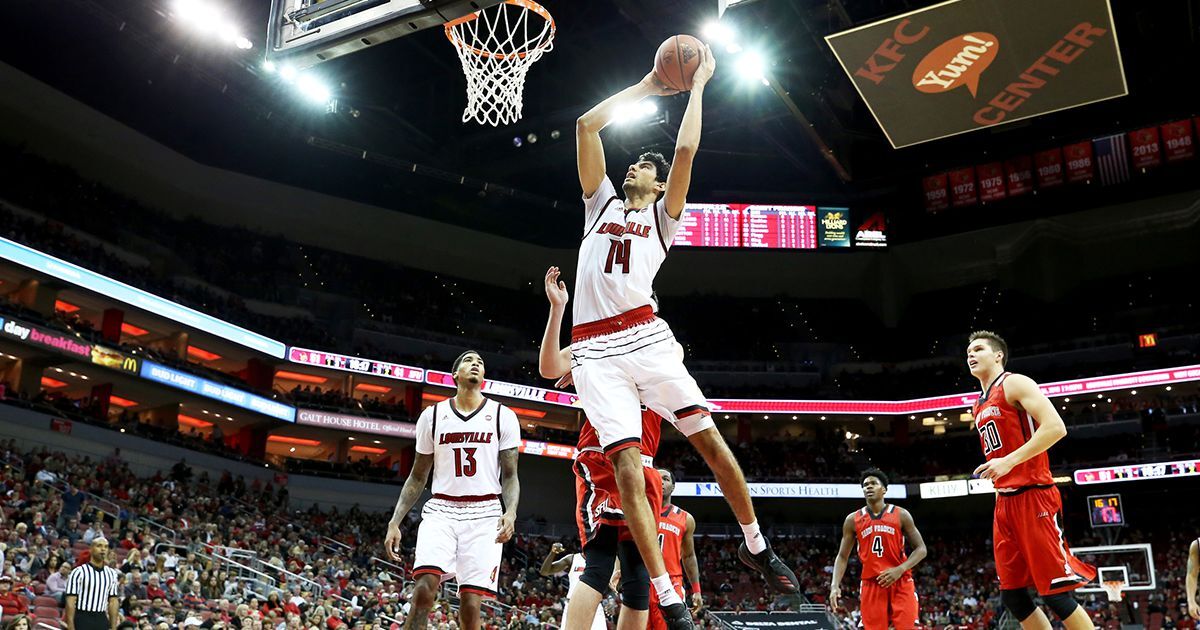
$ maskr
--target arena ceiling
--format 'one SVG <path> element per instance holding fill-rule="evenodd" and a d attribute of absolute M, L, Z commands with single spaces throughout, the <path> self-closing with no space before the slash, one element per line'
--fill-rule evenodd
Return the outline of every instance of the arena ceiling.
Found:
<path fill-rule="evenodd" d="M 715 13 L 715 3 L 692 0 L 545 0 L 559 27 L 556 48 L 531 70 L 525 90 L 525 118 L 501 129 L 460 123 L 465 83 L 454 52 L 439 29 L 432 29 L 317 66 L 315 71 L 331 85 L 339 104 L 337 114 L 301 101 L 276 78 L 263 72 L 260 65 L 269 1 L 224 2 L 256 44 L 249 52 L 220 46 L 191 34 L 170 18 L 169 0 L 49 0 L 15 3 L 0 42 L 0 59 L 203 163 L 511 236 L 533 221 L 547 234 L 573 234 L 577 224 L 573 121 L 592 104 L 639 78 L 648 68 L 657 43 L 675 32 L 697 32 Z M 1196 113 L 1187 100 L 1187 61 L 1198 59 L 1197 0 L 1163 3 L 1112 1 L 1131 95 L 1098 104 L 899 150 L 892 149 L 824 42 L 825 35 L 931 4 L 898 0 L 752 0 L 731 8 L 726 15 L 742 46 L 761 49 L 778 91 L 741 78 L 728 55 L 720 52 L 718 76 L 707 93 L 705 128 L 691 199 L 718 201 L 766 201 L 886 207 L 896 215 L 919 211 L 919 182 L 923 174 L 1058 138 L 1075 138 Z M 668 121 L 607 132 L 610 163 L 644 149 L 670 150 L 686 96 L 675 96 L 663 103 Z M 363 151 L 430 168 L 425 175 L 356 158 Z M 821 155 L 827 147 L 838 165 Z"/>

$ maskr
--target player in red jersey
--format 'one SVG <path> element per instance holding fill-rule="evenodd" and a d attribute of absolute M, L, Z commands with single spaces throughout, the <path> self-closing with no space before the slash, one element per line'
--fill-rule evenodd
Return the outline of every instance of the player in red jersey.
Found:
<path fill-rule="evenodd" d="M 850 552 L 856 542 L 862 567 L 861 580 L 861 617 L 864 630 L 887 630 L 890 624 L 897 630 L 910 630 L 916 626 L 918 619 L 918 603 L 911 570 L 927 556 L 927 549 L 910 513 L 905 509 L 883 502 L 889 482 L 887 476 L 878 469 L 870 469 L 862 473 L 861 484 L 866 502 L 866 507 L 848 515 L 843 523 L 843 535 L 834 566 L 829 601 L 831 609 L 838 609 L 841 594 L 840 585 L 848 564 Z M 906 539 L 913 553 L 906 556 L 904 548 Z"/>
<path fill-rule="evenodd" d="M 1086 611 L 1075 602 L 1069 592 L 1095 579 L 1096 569 L 1073 556 L 1065 540 L 1060 519 L 1063 505 L 1049 468 L 1048 449 L 1067 434 L 1065 424 L 1050 401 L 1029 377 L 1004 371 L 1009 354 L 1006 342 L 993 331 L 978 331 L 970 335 L 966 353 L 969 370 L 980 382 L 982 393 L 972 411 L 986 461 L 973 472 L 976 476 L 993 481 L 997 492 L 993 529 L 994 554 L 1003 603 L 1026 630 L 1051 628 L 1049 619 L 1034 603 L 1027 589 L 1032 586 L 1069 630 L 1083 630 L 1095 627 Z"/>
<path fill-rule="evenodd" d="M 563 627 L 570 630 L 589 630 L 592 626 L 596 610 L 608 589 L 618 559 L 622 568 L 620 575 L 622 606 L 618 618 L 618 628 L 625 630 L 641 630 L 646 627 L 650 596 L 650 576 L 627 527 L 613 463 L 604 452 L 598 433 L 589 421 L 584 420 L 577 443 L 578 452 L 573 467 L 576 478 L 576 517 L 585 564 L 577 586 L 573 589 Z M 656 507 L 662 504 L 662 480 L 652 464 L 661 436 L 661 416 L 643 408 L 640 445 L 646 498 Z M 555 318 L 553 308 L 539 356 L 539 370 L 542 375 L 560 379 L 557 386 L 569 385 L 571 377 L 571 350 L 558 347 L 561 318 Z M 552 306 L 564 307 L 568 298 L 565 288 L 558 285 L 556 269 L 547 271 L 545 289 Z"/>
<path fill-rule="evenodd" d="M 703 607 L 698 568 L 693 538 L 696 526 L 695 520 L 691 514 L 670 503 L 675 484 L 672 473 L 664 469 L 659 469 L 662 489 L 662 504 L 658 520 L 658 538 L 667 570 L 675 590 L 685 602 L 689 598 L 684 595 L 686 577 L 687 590 L 690 594 L 692 615 L 697 615 Z M 649 630 L 666 630 L 668 626 L 659 609 L 657 594 L 651 590 L 651 600 Z"/>

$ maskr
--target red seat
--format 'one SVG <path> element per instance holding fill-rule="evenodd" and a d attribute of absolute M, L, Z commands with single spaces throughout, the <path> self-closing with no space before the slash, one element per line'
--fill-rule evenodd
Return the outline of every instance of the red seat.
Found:
<path fill-rule="evenodd" d="M 36 606 L 33 612 L 36 617 L 43 618 L 43 617 L 47 618 L 60 619 L 60 610 L 55 606 Z"/>
<path fill-rule="evenodd" d="M 31 585 L 31 590 L 37 595 L 41 595 L 45 592 L 46 588 L 45 584 L 41 582 L 36 582 Z"/>
<path fill-rule="evenodd" d="M 34 599 L 33 604 L 36 607 L 52 607 L 57 608 L 59 604 L 55 598 L 48 596 L 40 595 Z"/>
<path fill-rule="evenodd" d="M 60 629 L 64 627 L 61 621 L 56 618 L 45 618 L 37 617 L 34 626 L 34 630 L 41 628 Z"/>

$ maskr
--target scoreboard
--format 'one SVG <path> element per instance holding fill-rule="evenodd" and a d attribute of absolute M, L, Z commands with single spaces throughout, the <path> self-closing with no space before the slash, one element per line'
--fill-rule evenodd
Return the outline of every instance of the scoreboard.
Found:
<path fill-rule="evenodd" d="M 798 249 L 813 249 L 817 248 L 816 206 L 728 204 L 686 204 L 672 245 L 688 247 Z"/>
<path fill-rule="evenodd" d="M 1122 502 L 1120 494 L 1088 496 L 1088 511 L 1092 528 L 1113 527 L 1125 526 L 1125 521 Z"/>

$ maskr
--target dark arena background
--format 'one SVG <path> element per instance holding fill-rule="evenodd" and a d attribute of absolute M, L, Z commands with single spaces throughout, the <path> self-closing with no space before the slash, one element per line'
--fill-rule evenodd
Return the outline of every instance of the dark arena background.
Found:
<path fill-rule="evenodd" d="M 568 579 L 539 572 L 554 542 L 578 551 L 574 459 L 583 413 L 576 391 L 539 376 L 547 267 L 560 266 L 572 300 L 583 215 L 575 161 L 577 120 L 595 104 L 645 76 L 663 39 L 688 32 L 708 44 L 718 66 L 704 93 L 703 128 L 681 227 L 654 283 L 659 315 L 670 323 L 719 429 L 743 468 L 763 531 L 800 581 L 801 598 L 777 596 L 737 558 L 742 534 L 703 458 L 669 426 L 654 462 L 676 476 L 674 503 L 693 514 L 706 628 L 861 628 L 858 555 L 853 552 L 837 608 L 827 604 L 845 516 L 864 507 L 860 472 L 876 466 L 891 477 L 887 498 L 913 515 L 929 553 L 913 570 L 921 628 L 1020 628 L 1002 603 L 992 551 L 993 484 L 972 474 L 985 460 L 971 407 L 981 392 L 964 355 L 972 330 L 996 330 L 1012 348 L 1007 369 L 1035 379 L 1068 429 L 1048 455 L 1067 541 L 1101 575 L 1073 595 L 1097 627 L 1195 628 L 1186 587 L 1189 547 L 1200 535 L 1200 157 L 1200 102 L 1188 95 L 1200 53 L 1200 2 L 960 0 L 544 0 L 554 37 L 513 53 L 525 31 L 453 45 L 444 22 L 479 11 L 532 11 L 526 3 L 394 0 L 12 0 L 0 38 L 0 602 L 5 628 L 67 628 L 67 569 L 90 563 L 97 535 L 110 541 L 105 564 L 119 572 L 117 623 L 134 628 L 412 628 L 413 570 L 419 508 L 404 518 L 401 561 L 389 559 L 383 544 L 391 511 L 414 462 L 417 416 L 455 393 L 451 364 L 467 348 L 486 359 L 485 393 L 519 417 L 521 497 L 514 536 L 504 547 L 496 599 L 483 604 L 487 628 L 560 628 Z M 653 96 L 618 111 L 602 135 L 611 177 L 647 150 L 672 158 L 689 94 Z M 451 581 L 440 592 L 428 623 L 457 630 L 459 599 Z M 604 603 L 615 628 L 616 599 Z"/>

